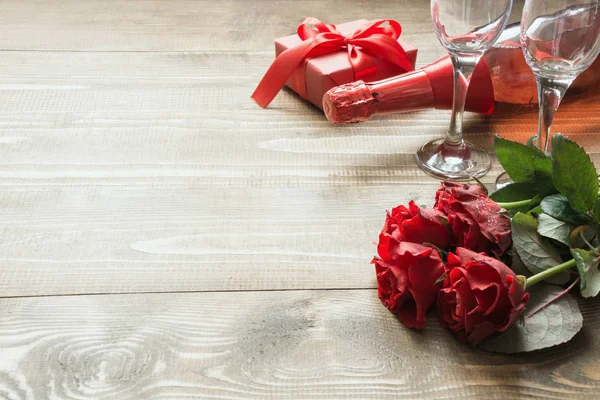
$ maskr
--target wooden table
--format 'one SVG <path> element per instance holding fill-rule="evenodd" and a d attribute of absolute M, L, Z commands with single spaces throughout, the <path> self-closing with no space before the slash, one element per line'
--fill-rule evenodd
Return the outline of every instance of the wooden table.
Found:
<path fill-rule="evenodd" d="M 419 66 L 445 55 L 432 31 L 427 1 L 271 0 L 126 1 L 122 0 L 4 0 L 0 4 L 0 399 L 153 399 L 188 398 L 242 399 L 461 398 L 480 396 L 487 399 L 548 398 L 600 398 L 600 302 L 582 302 L 585 329 L 569 344 L 527 355 L 503 356 L 466 348 L 432 318 L 425 332 L 408 331 L 378 302 L 372 259 L 385 210 L 413 198 L 429 204 L 438 183 L 416 168 L 413 154 L 421 143 L 444 132 L 450 112 L 434 110 L 379 118 L 361 125 L 334 127 L 318 110 L 284 90 L 267 111 L 259 108 L 248 97 L 273 58 L 273 38 L 291 33 L 304 16 L 316 16 L 330 22 L 382 17 L 401 20 L 405 37 L 419 47 Z M 565 102 L 557 115 L 556 127 L 584 145 L 600 164 L 600 98 L 587 96 Z M 470 138 L 491 150 L 492 132 L 522 141 L 536 130 L 536 109 L 528 108 L 491 117 L 468 115 L 465 121 Z M 484 181 L 490 184 L 501 170 L 497 162 Z M 516 4 L 513 19 L 518 21 L 521 3 Z"/>

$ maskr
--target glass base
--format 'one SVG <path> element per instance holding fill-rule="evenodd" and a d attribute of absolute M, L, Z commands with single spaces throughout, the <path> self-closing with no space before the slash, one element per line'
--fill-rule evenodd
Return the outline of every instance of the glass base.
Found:
<path fill-rule="evenodd" d="M 496 179 L 495 184 L 495 190 L 498 190 L 508 185 L 513 182 L 506 172 L 502 172 Z"/>
<path fill-rule="evenodd" d="M 491 166 L 491 159 L 488 153 L 483 149 L 471 143 L 463 141 L 461 144 L 455 145 L 445 143 L 445 138 L 439 138 L 426 143 L 418 150 L 416 155 L 417 163 L 422 170 L 430 175 L 440 179 L 451 180 L 467 180 L 485 175 L 489 170 Z"/>

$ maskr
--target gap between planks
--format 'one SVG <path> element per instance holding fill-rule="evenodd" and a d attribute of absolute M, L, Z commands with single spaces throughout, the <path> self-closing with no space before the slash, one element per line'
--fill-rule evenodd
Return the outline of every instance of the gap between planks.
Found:
<path fill-rule="evenodd" d="M 273 289 L 242 289 L 220 290 L 197 290 L 151 291 L 123 292 L 108 292 L 88 293 L 58 294 L 30 295 L 0 296 L 0 299 L 21 299 L 36 298 L 59 297 L 72 297 L 95 296 L 112 296 L 135 295 L 158 295 L 181 294 L 223 293 L 242 293 L 265 292 L 300 292 L 323 291 L 372 291 L 378 289 L 375 287 L 366 287 L 362 288 L 358 287 L 338 288 L 325 287 L 323 288 L 313 288 L 301 289 L 295 288 Z"/>
<path fill-rule="evenodd" d="M 76 49 L 72 50 L 64 49 L 12 49 L 0 48 L 0 52 L 7 52 L 16 53 L 20 52 L 25 53 L 87 53 L 92 54 L 117 53 L 130 53 L 134 54 L 139 53 L 145 54 L 143 53 L 172 54 L 225 54 L 264 55 L 262 54 L 273 56 L 276 49 L 273 46 L 273 50 L 216 50 L 212 49 L 206 50 L 92 50 Z"/>

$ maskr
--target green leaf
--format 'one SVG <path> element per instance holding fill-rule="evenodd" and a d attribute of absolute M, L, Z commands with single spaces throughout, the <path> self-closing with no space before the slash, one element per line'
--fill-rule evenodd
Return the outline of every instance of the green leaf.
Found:
<path fill-rule="evenodd" d="M 533 351 L 558 345 L 569 341 L 579 332 L 583 325 L 583 318 L 576 301 L 572 295 L 566 293 L 538 312 L 530 316 L 531 312 L 560 295 L 563 289 L 556 286 L 538 284 L 530 289 L 530 298 L 526 307 L 524 323 L 517 323 L 507 330 L 483 341 L 478 347 L 485 350 L 502 353 L 513 353 Z"/>
<path fill-rule="evenodd" d="M 516 250 L 513 245 L 513 247 L 511 251 L 511 265 L 510 267 L 516 275 L 520 276 L 519 275 L 527 277 L 531 276 L 531 271 L 528 269 L 520 258 Z"/>
<path fill-rule="evenodd" d="M 538 225 L 537 230 L 540 235 L 549 239 L 553 239 L 570 247 L 570 242 L 569 237 L 571 229 L 571 226 L 567 223 L 556 219 L 547 214 L 543 213 L 538 216 Z"/>
<path fill-rule="evenodd" d="M 558 191 L 567 197 L 572 208 L 584 212 L 592 210 L 598 197 L 598 179 L 595 167 L 590 158 L 581 147 L 561 134 L 555 134 L 552 139 L 552 150 L 553 182 Z"/>
<path fill-rule="evenodd" d="M 580 289 L 583 297 L 593 297 L 600 293 L 600 272 L 597 266 L 600 264 L 600 260 L 596 254 L 582 249 L 572 249 L 571 253 L 576 263 L 580 276 Z"/>
<path fill-rule="evenodd" d="M 600 226 L 596 225 L 595 234 L 594 234 L 592 239 L 590 240 L 589 240 L 593 247 L 596 248 L 600 247 L 600 240 L 598 236 L 598 232 L 600 228 Z"/>
<path fill-rule="evenodd" d="M 581 225 L 576 227 L 571 231 L 569 239 L 570 243 L 570 247 L 575 248 L 589 248 L 588 243 L 592 247 L 598 247 L 591 242 L 596 242 L 597 226 Z"/>
<path fill-rule="evenodd" d="M 595 203 L 592 211 L 594 219 L 596 222 L 600 223 L 600 199 L 597 199 Z"/>
<path fill-rule="evenodd" d="M 512 202 L 530 199 L 536 196 L 538 192 L 535 185 L 533 181 L 524 181 L 520 182 L 514 182 L 507 185 L 499 189 L 490 195 L 489 197 L 493 200 L 497 202 Z"/>
<path fill-rule="evenodd" d="M 557 194 L 555 195 L 547 196 L 542 200 L 541 205 L 543 211 L 554 218 L 562 221 L 572 223 L 578 225 L 591 223 L 592 219 L 587 215 L 571 208 L 567 197 L 561 194 Z"/>
<path fill-rule="evenodd" d="M 495 136 L 494 141 L 494 149 L 500 163 L 513 181 L 518 182 L 531 180 L 536 182 L 541 178 L 546 178 L 550 180 L 552 176 L 552 160 L 537 148 L 528 146 L 520 143 L 511 141 Z"/>
<path fill-rule="evenodd" d="M 531 215 L 522 213 L 518 213 L 512 218 L 511 223 L 513 244 L 519 256 L 525 265 L 533 274 L 537 274 L 557 265 L 562 263 L 561 258 L 556 248 L 553 246 L 537 232 L 538 224 L 536 218 Z M 557 284 L 565 284 L 569 279 L 569 273 L 565 271 L 546 280 L 547 282 Z"/>
<path fill-rule="evenodd" d="M 551 179 L 549 178 L 538 178 L 535 182 L 535 186 L 538 192 L 538 194 L 541 198 L 558 193 L 557 189 L 554 186 Z"/>
<path fill-rule="evenodd" d="M 538 206 L 530 210 L 529 213 L 534 214 L 542 214 L 543 212 L 541 205 L 538 205 Z"/>

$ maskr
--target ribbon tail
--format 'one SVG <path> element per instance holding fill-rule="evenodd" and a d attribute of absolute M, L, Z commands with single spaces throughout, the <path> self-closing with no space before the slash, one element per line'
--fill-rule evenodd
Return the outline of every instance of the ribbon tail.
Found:
<path fill-rule="evenodd" d="M 294 71 L 297 66 L 310 56 L 315 56 L 332 52 L 339 48 L 328 44 L 331 39 L 315 37 L 314 39 L 304 41 L 298 46 L 288 49 L 279 55 L 271 65 L 257 86 L 251 97 L 259 105 L 264 108 L 268 106 L 285 84 Z"/>

